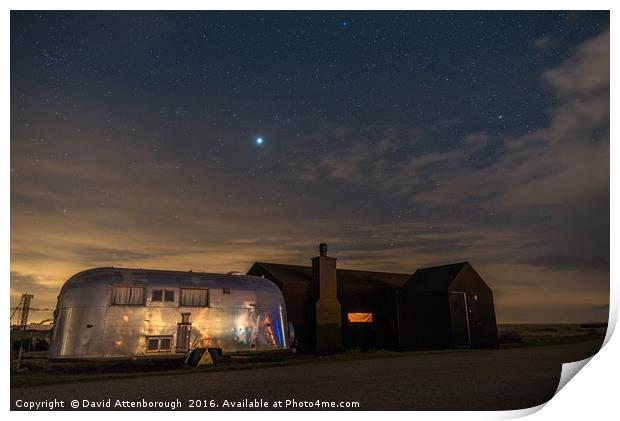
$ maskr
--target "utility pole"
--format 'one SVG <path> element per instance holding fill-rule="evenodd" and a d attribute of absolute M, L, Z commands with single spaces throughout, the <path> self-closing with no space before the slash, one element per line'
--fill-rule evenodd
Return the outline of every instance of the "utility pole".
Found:
<path fill-rule="evenodd" d="M 23 330 L 26 328 L 28 321 L 31 300 L 35 297 L 33 296 L 35 295 L 26 293 L 22 295 L 20 302 L 16 308 L 13 314 L 17 313 L 17 323 L 18 329 Z"/>

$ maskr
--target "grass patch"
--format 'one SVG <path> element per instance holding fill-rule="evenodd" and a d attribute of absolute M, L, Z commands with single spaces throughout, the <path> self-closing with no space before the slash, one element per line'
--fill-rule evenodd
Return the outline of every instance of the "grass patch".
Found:
<path fill-rule="evenodd" d="M 510 325 L 498 325 L 498 332 L 501 348 L 508 348 L 530 346 L 540 346 L 566 344 L 595 340 L 603 340 L 606 333 L 606 325 L 600 324 L 585 325 L 571 324 L 526 324 Z"/>

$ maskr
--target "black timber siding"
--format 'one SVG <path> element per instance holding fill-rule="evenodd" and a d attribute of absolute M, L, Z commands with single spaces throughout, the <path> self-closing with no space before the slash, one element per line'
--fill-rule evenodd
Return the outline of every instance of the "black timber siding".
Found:
<path fill-rule="evenodd" d="M 377 348 L 390 349 L 397 348 L 396 288 L 384 288 L 356 286 L 356 287 L 339 287 L 339 299 L 342 311 L 342 332 L 343 346 L 348 349 L 368 349 Z M 348 312 L 373 313 L 373 323 L 348 323 Z"/>
<path fill-rule="evenodd" d="M 375 273 L 338 269 L 337 294 L 341 309 L 342 343 L 343 348 L 428 349 L 442 349 L 460 345 L 463 337 L 470 338 L 472 347 L 492 347 L 498 344 L 497 331 L 492 291 L 468 262 L 418 270 L 413 276 L 399 284 L 397 277 L 403 274 Z M 288 318 L 294 325 L 298 342 L 298 351 L 306 353 L 315 352 L 315 298 L 312 288 L 311 268 L 296 266 L 256 263 L 247 274 L 263 276 L 275 282 L 281 289 L 286 302 Z M 348 312 L 373 312 L 373 324 L 350 324 L 347 320 Z M 462 323 L 465 313 L 462 300 L 451 300 L 451 294 L 464 292 L 467 300 L 467 324 Z M 377 282 L 383 274 L 389 282 Z M 273 270 L 278 276 L 271 274 L 268 270 Z"/>
<path fill-rule="evenodd" d="M 471 341 L 471 347 L 490 347 L 498 345 L 498 338 L 493 296 L 492 291 L 473 268 L 471 265 L 466 265 L 459 274 L 451 285 L 449 290 L 451 293 L 457 291 L 464 292 L 467 298 L 468 313 Z"/>
<path fill-rule="evenodd" d="M 399 310 L 400 343 L 403 348 L 436 349 L 467 345 L 474 347 L 489 347 L 496 346 L 498 342 L 497 330 L 492 291 L 468 262 L 418 270 L 400 291 Z M 465 308 L 461 292 L 465 294 L 467 307 Z M 464 343 L 463 338 L 468 338 Z"/>
<path fill-rule="evenodd" d="M 447 301 L 447 293 L 432 292 L 413 293 L 405 289 L 400 293 L 399 308 L 399 338 L 401 347 L 408 349 L 438 349 L 452 347 L 450 324 L 450 308 Z"/>

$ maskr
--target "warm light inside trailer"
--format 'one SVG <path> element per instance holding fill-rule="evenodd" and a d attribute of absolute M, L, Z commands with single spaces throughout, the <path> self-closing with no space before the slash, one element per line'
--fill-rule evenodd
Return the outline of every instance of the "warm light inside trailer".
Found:
<path fill-rule="evenodd" d="M 348 322 L 351 323 L 372 323 L 373 321 L 373 313 L 365 313 L 353 312 L 349 312 L 347 318 Z"/>

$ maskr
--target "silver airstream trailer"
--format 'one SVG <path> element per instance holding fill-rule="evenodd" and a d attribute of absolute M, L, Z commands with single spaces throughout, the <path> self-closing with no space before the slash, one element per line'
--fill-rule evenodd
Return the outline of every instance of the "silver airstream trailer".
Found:
<path fill-rule="evenodd" d="M 227 275 L 193 272 L 135 269 L 109 267 L 86 270 L 71 277 L 63 286 L 58 299 L 49 355 L 51 361 L 156 358 L 181 358 L 196 348 L 216 348 L 226 355 L 248 352 L 287 351 L 289 347 L 285 302 L 281 292 L 274 283 L 264 278 L 231 273 Z"/>

